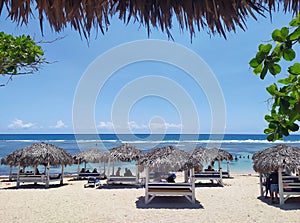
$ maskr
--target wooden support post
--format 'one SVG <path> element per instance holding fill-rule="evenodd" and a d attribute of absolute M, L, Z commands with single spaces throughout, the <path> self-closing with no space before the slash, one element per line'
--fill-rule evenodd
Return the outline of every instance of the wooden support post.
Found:
<path fill-rule="evenodd" d="M 262 175 L 263 174 L 259 173 L 259 177 L 260 189 L 260 196 L 263 197 L 264 196 L 263 193 L 263 186 Z"/>
<path fill-rule="evenodd" d="M 192 188 L 192 202 L 195 203 L 195 172 L 193 167 L 190 171 Z"/>
<path fill-rule="evenodd" d="M 278 173 L 278 181 L 279 191 L 279 195 L 280 205 L 284 204 L 283 188 L 283 184 L 282 171 L 283 169 L 280 167 L 279 166 Z"/>
<path fill-rule="evenodd" d="M 107 180 L 110 180 L 110 158 L 109 156 L 108 163 L 108 169 Z"/>
<path fill-rule="evenodd" d="M 18 165 L 17 181 L 16 187 L 19 188 L 20 184 L 20 162 Z"/>
<path fill-rule="evenodd" d="M 63 185 L 64 171 L 64 164 L 62 164 L 62 170 L 60 182 L 60 185 Z"/>
<path fill-rule="evenodd" d="M 10 168 L 9 177 L 9 181 L 12 181 L 12 164 L 10 164 Z"/>
<path fill-rule="evenodd" d="M 135 165 L 136 167 L 136 184 L 138 184 L 139 178 L 138 164 L 137 160 Z"/>
<path fill-rule="evenodd" d="M 48 188 L 49 187 L 50 175 L 50 164 L 48 160 L 47 169 L 46 183 L 45 187 Z"/>
<path fill-rule="evenodd" d="M 148 204 L 149 196 L 148 198 L 149 194 L 148 196 L 148 190 L 149 176 L 149 168 L 147 165 L 146 170 L 146 175 L 145 190 L 145 203 Z"/>

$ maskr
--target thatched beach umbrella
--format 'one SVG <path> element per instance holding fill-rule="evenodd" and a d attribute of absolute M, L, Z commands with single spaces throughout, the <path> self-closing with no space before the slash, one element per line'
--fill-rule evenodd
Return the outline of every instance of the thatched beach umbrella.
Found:
<path fill-rule="evenodd" d="M 279 170 L 279 168 L 284 169 L 290 172 L 294 172 L 300 169 L 300 149 L 296 147 L 289 146 L 284 144 L 279 144 L 261 151 L 255 153 L 252 158 L 254 163 L 253 167 L 256 172 L 263 173 L 270 173 L 273 171 Z"/>
<path fill-rule="evenodd" d="M 149 167 L 153 169 L 167 169 L 171 171 L 177 171 L 181 170 L 185 168 L 185 163 L 187 162 L 189 154 L 186 152 L 182 150 L 176 148 L 172 146 L 167 146 L 160 148 L 156 148 L 152 150 L 145 154 L 145 156 L 141 161 L 141 165 L 143 165 Z"/>
<path fill-rule="evenodd" d="M 109 28 L 111 16 L 117 15 L 126 25 L 131 20 L 146 26 L 149 34 L 152 27 L 159 28 L 170 37 L 173 24 L 173 19 L 177 19 L 179 26 L 182 30 L 189 30 L 191 37 L 198 30 L 204 29 L 213 34 L 217 33 L 226 36 L 225 32 L 236 31 L 236 27 L 246 30 L 246 21 L 250 16 L 255 19 L 257 15 L 263 15 L 265 12 L 270 13 L 277 10 L 279 6 L 283 6 L 283 10 L 296 13 L 299 11 L 299 0 L 245 0 L 241 1 L 237 0 L 222 0 L 206 1 L 202 0 L 194 1 L 189 0 L 181 1 L 152 0 L 142 1 L 112 0 L 101 1 L 81 0 L 46 1 L 42 0 L 37 0 L 33 1 L 27 0 L 0 0 L 0 14 L 3 9 L 7 9 L 9 18 L 19 24 L 28 23 L 30 15 L 36 11 L 37 17 L 40 21 L 40 27 L 43 32 L 43 23 L 44 19 L 48 20 L 51 28 L 57 32 L 61 31 L 68 25 L 88 37 L 93 27 L 101 30 L 102 34 Z"/>
<path fill-rule="evenodd" d="M 255 171 L 259 173 L 260 179 L 260 186 L 261 196 L 263 196 L 263 189 L 262 174 L 270 173 L 273 171 L 278 171 L 278 180 L 279 190 L 280 204 L 284 204 L 283 189 L 283 184 L 282 171 L 285 170 L 289 172 L 293 172 L 300 171 L 300 148 L 290 146 L 283 144 L 279 144 L 261 151 L 257 152 L 252 156 L 253 162 L 253 167 Z"/>
<path fill-rule="evenodd" d="M 104 161 L 104 173 L 105 171 L 105 162 L 108 162 L 108 153 L 100 151 L 99 149 L 86 149 L 88 150 L 81 151 L 77 153 L 74 155 L 73 156 L 74 161 L 78 164 L 78 174 L 80 171 L 80 165 L 83 161 L 84 165 L 84 169 L 86 170 L 86 163 L 99 163 L 99 167 L 102 161 L 103 163 Z"/>
<path fill-rule="evenodd" d="M 64 166 L 73 164 L 73 160 L 71 155 L 63 149 L 51 144 L 45 143 L 38 143 L 30 145 L 15 151 L 2 159 L 0 163 L 12 166 L 18 166 L 18 176 L 20 171 L 20 167 L 26 167 L 31 166 L 36 168 L 38 165 L 42 165 L 47 166 L 47 178 L 49 183 L 50 166 L 62 166 L 62 177 L 61 183 L 63 182 L 63 178 Z"/>
<path fill-rule="evenodd" d="M 111 159 L 112 160 L 117 160 L 123 162 L 127 162 L 136 161 L 143 157 L 144 155 L 144 153 L 139 149 L 134 146 L 127 143 L 126 143 L 114 148 L 113 148 L 109 150 L 109 156 Z"/>
<path fill-rule="evenodd" d="M 112 173 L 114 176 L 114 163 L 115 161 L 126 162 L 130 162 L 135 161 L 136 163 L 136 177 L 138 182 L 138 167 L 140 159 L 144 156 L 144 153 L 139 149 L 134 146 L 127 143 L 126 143 L 108 150 L 109 157 L 108 164 L 108 181 L 110 178 L 110 163 L 112 160 L 113 164 L 113 168 Z"/>
<path fill-rule="evenodd" d="M 228 161 L 233 159 L 233 155 L 228 152 L 224 150 L 216 148 L 208 148 L 210 149 L 199 147 L 200 148 L 196 148 L 189 153 L 191 154 L 186 165 L 200 168 L 201 169 L 204 163 L 211 163 L 217 161 L 218 161 L 218 167 L 220 171 L 221 169 L 221 161 L 226 160 L 227 160 L 227 170 L 228 176 L 230 176 L 229 171 L 229 163 Z"/>

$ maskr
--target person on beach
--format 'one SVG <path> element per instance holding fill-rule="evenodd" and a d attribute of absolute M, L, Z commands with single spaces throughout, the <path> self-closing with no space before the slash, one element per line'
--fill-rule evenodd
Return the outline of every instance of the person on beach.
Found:
<path fill-rule="evenodd" d="M 207 169 L 204 170 L 206 171 L 214 171 L 214 170 L 210 164 Z"/>
<path fill-rule="evenodd" d="M 116 173 L 116 176 L 120 176 L 121 167 L 118 167 L 118 169 Z"/>
<path fill-rule="evenodd" d="M 92 173 L 98 173 L 97 169 L 95 168 L 94 168 Z"/>
<path fill-rule="evenodd" d="M 270 192 L 271 196 L 270 197 L 270 201 L 273 203 L 275 203 L 274 198 L 275 198 L 277 203 L 279 202 L 278 197 L 279 188 L 278 183 L 278 171 L 275 171 L 271 173 L 269 177 L 270 179 Z"/>
<path fill-rule="evenodd" d="M 80 172 L 81 173 L 85 173 L 85 168 L 82 168 Z"/>
<path fill-rule="evenodd" d="M 125 171 L 124 176 L 133 176 L 133 175 L 130 169 L 126 168 L 125 167 Z"/>
<path fill-rule="evenodd" d="M 171 183 L 175 183 L 176 176 L 177 175 L 173 173 L 166 179 L 167 181 L 167 182 Z"/>

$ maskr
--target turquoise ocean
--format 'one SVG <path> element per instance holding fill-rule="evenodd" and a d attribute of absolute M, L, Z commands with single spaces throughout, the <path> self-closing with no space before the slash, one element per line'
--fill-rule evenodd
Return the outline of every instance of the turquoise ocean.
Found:
<path fill-rule="evenodd" d="M 198 134 L 117 134 L 106 134 L 94 135 L 84 134 L 80 135 L 68 134 L 0 134 L 0 159 L 16 150 L 35 143 L 44 142 L 53 144 L 64 149 L 73 155 L 82 150 L 94 148 L 105 151 L 125 143 L 129 143 L 146 152 L 154 148 L 171 145 L 183 150 L 188 151 L 198 147 L 217 147 L 225 150 L 231 153 L 236 159 L 230 162 L 230 171 L 233 173 L 242 173 L 244 174 L 255 173 L 252 167 L 252 155 L 256 152 L 268 148 L 277 144 L 283 143 L 300 148 L 300 135 L 292 135 L 286 138 L 283 141 L 271 142 L 266 141 L 266 135 L 252 134 L 230 134 L 220 135 Z M 9 167 L 5 165 L 0 165 L 0 175 L 8 175 L 9 171 Z M 66 173 L 75 173 L 77 170 L 77 165 L 72 165 L 65 168 Z M 93 169 L 94 167 L 98 168 L 97 164 L 87 164 L 87 168 Z M 60 168 L 55 168 L 51 170 L 60 172 Z M 224 162 L 223 169 L 227 167 Z M 129 165 L 127 164 L 119 164 L 122 165 Z"/>

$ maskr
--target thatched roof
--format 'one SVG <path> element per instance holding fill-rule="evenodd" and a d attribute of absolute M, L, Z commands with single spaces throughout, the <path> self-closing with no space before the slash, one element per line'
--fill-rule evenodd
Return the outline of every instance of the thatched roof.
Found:
<path fill-rule="evenodd" d="M 129 162 L 138 160 L 144 156 L 144 153 L 139 149 L 134 146 L 131 145 L 127 143 L 111 149 L 109 151 L 109 156 L 112 160 L 116 160 L 124 162 Z"/>
<path fill-rule="evenodd" d="M 218 33 L 225 37 L 227 31 L 235 31 L 237 28 L 246 29 L 246 21 L 250 16 L 255 19 L 257 15 L 262 15 L 266 12 L 276 11 L 281 5 L 283 10 L 296 13 L 299 11 L 299 0 L 225 0 L 215 0 L 211 1 L 201 0 L 196 1 L 186 0 L 174 0 L 170 1 L 162 0 L 139 0 L 141 1 L 115 0 L 98 1 L 90 0 L 63 0 L 59 1 L 31 0 L 0 0 L 0 14 L 3 9 L 7 9 L 10 19 L 17 22 L 18 24 L 27 23 L 31 14 L 37 14 L 40 21 L 40 27 L 42 31 L 44 20 L 48 20 L 51 28 L 58 32 L 62 31 L 68 25 L 83 34 L 89 38 L 92 28 L 100 29 L 103 34 L 109 27 L 111 17 L 116 16 L 126 24 L 130 21 L 137 22 L 146 27 L 149 34 L 152 27 L 159 28 L 170 37 L 172 36 L 170 31 L 173 27 L 172 20 L 177 19 L 179 23 L 180 29 L 189 31 L 191 36 L 197 31 L 203 29 L 212 34 Z"/>
<path fill-rule="evenodd" d="M 45 143 L 37 143 L 23 148 L 15 151 L 12 153 L 1 159 L 1 164 L 8 165 L 18 166 L 19 165 L 24 166 L 47 165 L 49 161 L 50 166 L 69 165 L 73 164 L 73 160 L 71 155 L 63 149 L 51 144 Z"/>
<path fill-rule="evenodd" d="M 190 155 L 187 163 L 185 164 L 189 167 L 202 167 L 204 162 L 208 163 L 214 161 L 221 160 L 219 161 L 226 160 L 232 160 L 233 158 L 233 156 L 228 152 L 224 150 L 216 148 L 208 148 L 210 149 L 200 147 L 198 148 L 193 149 L 195 150 L 190 151 Z"/>
<path fill-rule="evenodd" d="M 151 167 L 149 168 L 162 169 L 167 169 L 171 171 L 176 171 L 181 170 L 185 168 L 185 166 L 184 166 L 188 159 L 189 154 L 186 152 L 178 149 L 172 146 L 164 146 L 166 147 L 158 148 L 154 149 L 145 154 L 145 156 L 141 161 L 141 165 Z"/>
<path fill-rule="evenodd" d="M 255 153 L 252 158 L 254 163 L 253 167 L 256 172 L 263 173 L 270 173 L 270 172 L 278 170 L 279 167 L 284 168 L 289 171 L 295 171 L 300 168 L 300 148 L 284 145 L 286 144 L 280 144 Z"/>
<path fill-rule="evenodd" d="M 79 163 L 85 162 L 88 163 L 97 163 L 108 160 L 107 159 L 106 154 L 97 149 L 87 149 L 89 150 L 80 151 L 80 152 L 73 155 L 73 158 L 77 164 L 79 160 Z"/>

